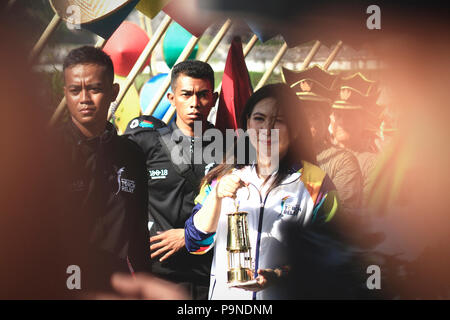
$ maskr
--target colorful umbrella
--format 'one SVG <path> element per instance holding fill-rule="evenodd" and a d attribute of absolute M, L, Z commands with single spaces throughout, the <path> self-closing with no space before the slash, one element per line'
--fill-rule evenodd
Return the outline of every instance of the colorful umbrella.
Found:
<path fill-rule="evenodd" d="M 113 61 L 115 74 L 126 77 L 134 66 L 140 55 L 149 41 L 147 33 L 135 24 L 127 21 L 124 21 L 109 39 L 105 45 L 103 50 L 110 56 Z M 149 65 L 150 59 L 144 64 Z"/>

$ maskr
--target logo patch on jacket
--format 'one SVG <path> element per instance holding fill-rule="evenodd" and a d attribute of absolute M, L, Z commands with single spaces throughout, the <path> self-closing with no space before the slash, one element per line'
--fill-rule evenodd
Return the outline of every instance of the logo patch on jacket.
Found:
<path fill-rule="evenodd" d="M 133 129 L 134 129 L 139 125 L 139 121 L 138 119 L 134 119 L 130 124 L 130 128 Z"/>
<path fill-rule="evenodd" d="M 125 169 L 125 167 L 123 167 L 119 169 L 117 173 L 118 189 L 116 193 L 117 194 L 121 191 L 129 193 L 134 193 L 135 187 L 135 181 L 128 179 L 122 178 L 122 174 L 124 173 Z"/>
<path fill-rule="evenodd" d="M 282 198 L 281 205 L 281 213 L 282 215 L 295 216 L 299 213 L 300 209 L 300 205 L 297 203 L 296 199 L 289 196 L 285 196 L 287 197 Z"/>
<path fill-rule="evenodd" d="M 138 119 L 134 119 L 129 125 L 130 129 L 134 129 L 138 127 L 145 128 L 153 128 L 154 126 L 153 122 L 146 120 L 139 121 Z"/>
<path fill-rule="evenodd" d="M 149 176 L 152 180 L 159 179 L 166 179 L 166 178 L 168 174 L 168 169 L 156 169 L 154 170 L 149 170 Z"/>
<path fill-rule="evenodd" d="M 139 127 L 146 128 L 152 128 L 154 127 L 153 123 L 147 120 L 144 120 L 139 123 Z"/>

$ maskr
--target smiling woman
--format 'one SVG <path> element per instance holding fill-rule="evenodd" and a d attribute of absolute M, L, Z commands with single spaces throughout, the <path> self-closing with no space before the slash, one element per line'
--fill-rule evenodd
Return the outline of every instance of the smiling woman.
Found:
<path fill-rule="evenodd" d="M 279 159 L 284 158 L 288 150 L 290 139 L 287 126 L 284 119 L 283 110 L 278 110 L 276 106 L 276 100 L 272 97 L 263 99 L 256 104 L 252 112 L 247 119 L 247 126 L 251 144 L 256 150 L 259 166 L 259 172 L 262 176 L 264 171 L 268 172 L 264 175 L 270 175 L 278 165 Z"/>
<path fill-rule="evenodd" d="M 194 254 L 200 255 L 214 249 L 214 258 L 212 266 L 209 299 L 275 299 L 288 298 L 282 284 L 290 267 L 290 260 L 284 251 L 285 244 L 284 224 L 293 224 L 297 227 L 307 227 L 329 221 L 337 211 L 338 205 L 335 188 L 328 176 L 320 169 L 314 165 L 315 159 L 312 149 L 310 132 L 306 120 L 297 104 L 299 100 L 286 84 L 272 84 L 261 88 L 250 97 L 242 114 L 241 123 L 248 133 L 250 142 L 247 146 L 247 150 L 263 148 L 267 152 L 257 152 L 253 162 L 248 156 L 246 164 L 238 163 L 235 156 L 231 162 L 227 159 L 205 176 L 200 193 L 196 199 L 192 216 L 186 223 L 185 232 L 187 249 Z M 228 275 L 233 274 L 233 270 L 226 269 L 229 262 L 227 255 L 227 234 L 228 228 L 227 215 L 236 211 L 236 204 L 239 204 L 239 212 L 247 212 L 250 249 L 253 260 L 252 285 L 230 287 Z M 279 160 L 274 167 L 273 159 L 279 155 Z M 237 192 L 242 187 L 247 187 L 247 192 Z M 271 148 L 270 155 L 267 150 L 269 144 Z M 295 112 L 296 117 L 292 117 L 291 112 Z M 244 135 L 238 139 L 246 139 Z"/>

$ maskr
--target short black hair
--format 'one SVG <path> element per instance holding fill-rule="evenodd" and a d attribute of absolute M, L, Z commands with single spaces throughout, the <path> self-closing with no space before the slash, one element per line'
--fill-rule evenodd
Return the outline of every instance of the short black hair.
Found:
<path fill-rule="evenodd" d="M 109 55 L 108 55 L 102 50 L 98 48 L 91 46 L 83 46 L 78 48 L 71 50 L 65 58 L 63 64 L 63 72 L 68 68 L 80 64 L 95 64 L 106 67 L 106 70 L 112 81 L 114 81 L 114 68 L 113 63 Z"/>
<path fill-rule="evenodd" d="M 171 84 L 172 90 L 174 90 L 176 82 L 180 74 L 183 74 L 190 77 L 198 79 L 204 79 L 208 80 L 211 84 L 214 91 L 214 72 L 212 68 L 208 63 L 197 60 L 187 60 L 182 62 L 181 62 L 174 66 L 171 73 Z"/>

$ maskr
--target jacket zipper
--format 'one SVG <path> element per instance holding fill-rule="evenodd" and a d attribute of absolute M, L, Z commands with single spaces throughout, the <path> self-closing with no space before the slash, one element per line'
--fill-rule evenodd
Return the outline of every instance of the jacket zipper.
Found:
<path fill-rule="evenodd" d="M 270 192 L 266 194 L 264 201 L 263 202 L 262 196 L 260 191 L 254 184 L 250 183 L 252 185 L 257 189 L 259 197 L 260 197 L 260 208 L 258 226 L 258 233 L 255 251 L 255 264 L 254 277 L 256 280 L 259 262 L 259 250 L 260 244 L 263 219 L 265 204 L 269 195 L 271 191 Z M 257 292 L 253 292 L 253 295 L 252 300 L 256 300 L 256 296 Z"/>
<path fill-rule="evenodd" d="M 262 227 L 264 212 L 265 205 L 269 195 L 275 188 L 269 191 L 266 195 L 264 201 L 262 199 L 261 193 L 259 189 L 252 183 L 249 184 L 253 185 L 257 190 L 260 198 L 260 209 L 258 225 L 258 233 L 255 251 L 255 265 L 254 276 L 255 280 L 258 275 L 257 273 L 259 265 L 259 252 L 261 237 Z M 256 296 L 257 292 L 253 292 L 253 295 L 252 300 L 256 300 Z M 295 182 L 295 180 L 288 183 L 282 184 L 278 186 L 285 185 Z"/>

